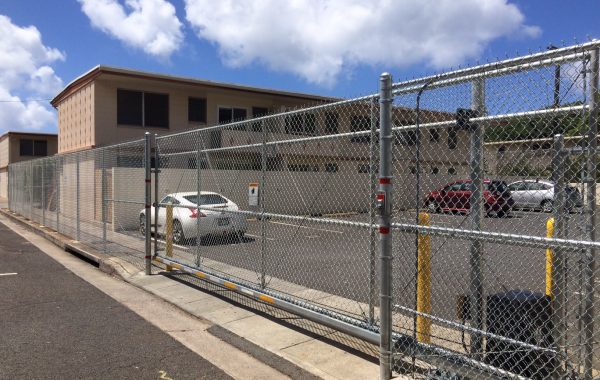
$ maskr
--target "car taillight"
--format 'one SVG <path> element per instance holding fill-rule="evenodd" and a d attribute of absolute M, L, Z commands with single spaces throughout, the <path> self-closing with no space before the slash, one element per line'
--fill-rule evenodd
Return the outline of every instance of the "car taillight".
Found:
<path fill-rule="evenodd" d="M 192 218 L 202 217 L 206 217 L 206 214 L 203 213 L 198 211 L 196 208 L 189 208 L 189 209 L 191 213 L 189 217 Z"/>

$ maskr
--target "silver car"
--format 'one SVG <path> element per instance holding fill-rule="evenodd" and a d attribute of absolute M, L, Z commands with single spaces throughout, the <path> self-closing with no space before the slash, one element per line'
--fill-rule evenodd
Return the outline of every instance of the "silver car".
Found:
<path fill-rule="evenodd" d="M 524 209 L 540 209 L 544 212 L 550 212 L 553 210 L 555 193 L 555 186 L 553 182 L 544 180 L 523 180 L 510 183 L 508 188 L 515 203 L 514 207 Z M 580 192 L 575 188 L 571 186 L 566 187 L 567 207 L 571 210 L 576 207 L 581 207 L 583 202 Z"/>
<path fill-rule="evenodd" d="M 188 239 L 212 235 L 221 235 L 233 233 L 243 236 L 247 230 L 247 222 L 244 214 L 235 213 L 239 208 L 234 202 L 217 193 L 202 191 L 199 198 L 197 192 L 184 192 L 168 194 L 158 204 L 158 234 L 164 236 L 166 232 L 166 207 L 169 203 L 173 204 L 173 241 L 178 244 L 185 243 Z M 140 231 L 144 235 L 146 230 L 145 219 L 145 210 L 141 210 L 139 215 Z M 155 208 L 151 207 L 151 222 L 154 227 L 155 215 Z M 200 199 L 201 210 L 197 210 L 198 198 Z"/>

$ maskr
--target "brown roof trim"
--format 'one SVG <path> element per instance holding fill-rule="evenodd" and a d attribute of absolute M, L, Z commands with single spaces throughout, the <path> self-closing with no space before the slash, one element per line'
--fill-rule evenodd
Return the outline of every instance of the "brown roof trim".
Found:
<path fill-rule="evenodd" d="M 306 100 L 310 101 L 329 102 L 333 102 L 342 99 L 316 95 L 253 87 L 241 85 L 183 77 L 132 70 L 99 65 L 89 71 L 76 79 L 65 87 L 57 96 L 52 99 L 50 103 L 55 107 L 66 98 L 98 77 L 103 74 L 158 81 L 172 83 L 192 85 L 237 91 L 280 96 Z"/>
<path fill-rule="evenodd" d="M 57 95 L 50 101 L 51 105 L 56 108 L 58 104 L 66 98 L 94 80 L 99 74 L 100 76 L 101 66 L 97 66 L 92 69 L 81 76 L 77 78 L 70 83 Z"/>
<path fill-rule="evenodd" d="M 56 137 L 57 139 L 58 135 L 56 134 L 43 133 L 33 132 L 25 132 L 9 131 L 4 134 L 0 136 L 0 141 L 11 136 L 22 136 L 43 137 Z"/>

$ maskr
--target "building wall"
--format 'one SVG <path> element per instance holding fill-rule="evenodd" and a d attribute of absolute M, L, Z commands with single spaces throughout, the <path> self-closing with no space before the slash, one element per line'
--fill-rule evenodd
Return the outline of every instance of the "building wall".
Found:
<path fill-rule="evenodd" d="M 0 198 L 8 199 L 8 173 L 7 169 L 0 169 Z"/>
<path fill-rule="evenodd" d="M 307 100 L 281 96 L 228 89 L 189 85 L 162 81 L 110 75 L 105 74 L 95 80 L 95 100 L 96 112 L 94 116 L 95 124 L 96 146 L 104 146 L 130 140 L 141 139 L 146 131 L 163 135 L 218 124 L 218 107 L 233 106 L 237 108 L 246 108 L 248 118 L 252 117 L 252 107 L 266 107 L 272 112 L 278 112 L 283 106 L 292 107 L 306 105 Z M 117 125 L 117 89 L 121 89 L 169 94 L 169 128 L 146 128 L 138 126 Z M 188 121 L 188 97 L 207 98 L 207 123 L 193 123 Z"/>
<path fill-rule="evenodd" d="M 57 153 L 58 147 L 57 135 L 50 135 L 31 133 L 27 133 L 9 132 L 0 139 L 0 197 L 4 198 L 8 198 L 8 165 L 10 164 L 28 160 L 42 158 L 39 156 L 20 156 L 20 140 L 23 139 L 38 141 L 42 140 L 47 142 L 47 155 L 51 156 Z"/>
<path fill-rule="evenodd" d="M 62 153 L 90 148 L 96 145 L 96 141 L 93 130 L 95 113 L 94 102 L 95 96 L 94 85 L 93 81 L 77 91 L 63 101 L 58 106 L 58 125 L 59 129 L 58 152 Z"/>
<path fill-rule="evenodd" d="M 5 139 L 0 139 L 0 169 L 4 168 L 8 165 L 10 161 L 9 154 L 9 139 L 7 138 L 3 138 Z"/>

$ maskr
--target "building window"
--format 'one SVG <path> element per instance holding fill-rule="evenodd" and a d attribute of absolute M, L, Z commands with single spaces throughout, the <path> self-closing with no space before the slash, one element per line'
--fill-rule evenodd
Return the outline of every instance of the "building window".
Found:
<path fill-rule="evenodd" d="M 169 98 L 167 94 L 144 93 L 144 126 L 148 127 L 169 128 Z"/>
<path fill-rule="evenodd" d="M 23 156 L 33 156 L 33 140 L 29 139 L 21 139 L 20 142 L 20 155 Z"/>
<path fill-rule="evenodd" d="M 307 164 L 288 164 L 288 170 L 292 172 L 307 172 L 311 171 L 311 166 Z"/>
<path fill-rule="evenodd" d="M 435 129 L 429 129 L 429 141 L 432 142 L 438 142 L 439 140 L 440 135 L 439 130 Z"/>
<path fill-rule="evenodd" d="M 268 109 L 263 107 L 252 107 L 252 114 L 253 118 L 257 118 L 259 117 L 266 116 L 268 113 Z M 261 132 L 262 130 L 262 125 L 264 121 L 259 121 L 257 122 L 253 122 L 251 125 L 251 130 L 255 132 Z"/>
<path fill-rule="evenodd" d="M 351 118 L 351 122 L 350 126 L 351 132 L 355 132 L 370 131 L 371 129 L 371 124 L 369 116 L 362 116 L 356 115 Z M 370 137 L 369 133 L 364 135 L 351 137 L 350 141 L 354 143 L 366 143 L 370 142 Z"/>
<path fill-rule="evenodd" d="M 286 116 L 285 121 L 285 127 L 286 133 L 290 134 L 301 135 L 316 135 L 316 118 L 315 114 L 309 113 L 305 114 L 298 114 Z"/>
<path fill-rule="evenodd" d="M 328 134 L 338 134 L 338 113 L 328 112 L 326 113 L 325 114 L 325 133 Z"/>
<path fill-rule="evenodd" d="M 338 172 L 339 168 L 337 163 L 326 163 L 325 166 L 325 171 L 328 172 L 333 173 Z"/>
<path fill-rule="evenodd" d="M 47 141 L 43 140 L 20 139 L 20 156 L 47 156 Z"/>
<path fill-rule="evenodd" d="M 245 120 L 247 117 L 247 111 L 245 108 L 225 107 L 219 107 L 218 112 L 218 120 L 219 124 L 226 124 L 239 121 Z M 247 128 L 243 123 L 242 125 L 235 127 L 235 129 L 244 130 Z"/>
<path fill-rule="evenodd" d="M 207 113 L 207 104 L 206 99 L 200 98 L 188 97 L 188 121 L 191 122 L 206 123 L 207 121 L 206 117 Z"/>
<path fill-rule="evenodd" d="M 452 150 L 457 148 L 458 143 L 458 139 L 457 130 L 454 128 L 449 128 L 448 131 L 448 136 L 447 140 L 448 148 Z"/>
<path fill-rule="evenodd" d="M 379 172 L 379 167 L 374 165 L 372 168 L 369 164 L 359 164 L 357 168 L 358 173 L 364 174 L 365 173 L 375 173 L 375 174 Z"/>
<path fill-rule="evenodd" d="M 399 144 L 406 146 L 412 146 L 416 144 L 417 142 L 417 131 L 416 130 L 412 130 L 408 131 L 398 132 L 396 139 Z"/>
<path fill-rule="evenodd" d="M 47 150 L 47 141 L 38 140 L 34 140 L 34 156 L 46 156 L 48 155 Z"/>
<path fill-rule="evenodd" d="M 121 125 L 128 125 L 150 127 L 165 128 L 169 128 L 169 97 L 167 94 L 149 93 L 119 89 L 117 91 L 117 123 Z"/>

